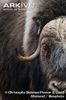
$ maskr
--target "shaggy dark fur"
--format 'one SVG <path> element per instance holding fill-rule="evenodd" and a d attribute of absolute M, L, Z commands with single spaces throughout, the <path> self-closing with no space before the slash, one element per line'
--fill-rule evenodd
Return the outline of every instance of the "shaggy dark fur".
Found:
<path fill-rule="evenodd" d="M 25 18 L 25 11 L 21 12 L 23 11 L 2 11 L 1 9 L 0 14 L 0 91 L 2 94 L 2 91 L 9 90 L 16 91 L 35 90 L 46 90 L 47 86 L 46 80 L 47 80 L 44 73 L 42 73 L 42 69 L 41 67 L 40 60 L 39 58 L 34 61 L 31 63 L 26 64 L 21 62 L 16 59 L 15 47 L 16 48 L 17 48 L 19 52 L 21 52 L 23 55 L 22 47 L 22 43 L 24 28 L 25 20 L 24 22 Z M 51 5 L 51 3 L 50 0 L 47 0 L 47 7 L 45 6 L 46 8 L 42 11 L 44 12 L 38 12 L 37 18 L 40 19 L 42 27 L 41 25 L 42 29 L 44 25 L 49 21 L 56 18 L 56 17 L 64 15 L 62 16 L 65 16 L 66 14 L 66 0 L 51 0 L 53 1 Z M 18 96 L 14 95 L 16 96 L 5 95 L 7 96 L 3 97 L 4 100 L 18 100 L 16 99 L 21 100 L 22 98 L 23 97 L 16 95 Z M 54 56 L 56 53 L 56 52 L 58 49 L 55 51 L 54 50 L 53 56 L 51 58 L 54 59 L 53 65 L 54 63 L 54 66 L 56 62 L 56 58 Z M 59 65 L 53 67 L 58 69 L 56 70 L 59 70 L 60 69 L 56 67 Z M 61 54 L 59 53 L 59 51 L 56 57 Z M 39 38 L 36 36 L 37 42 Z M 62 48 L 61 51 L 63 51 Z M 30 54 L 30 49 L 29 52 Z M 13 0 L 12 1 L 13 3 Z M 34 45 L 33 46 L 34 48 Z"/>
<path fill-rule="evenodd" d="M 22 46 L 22 41 L 24 28 L 25 20 L 24 22 L 25 18 L 25 10 L 23 11 L 2 11 L 4 10 L 0 11 L 0 93 L 3 93 L 3 91 L 10 91 L 8 90 L 15 91 L 22 91 L 31 90 L 32 88 L 32 77 L 33 72 L 32 68 L 33 69 L 30 65 L 31 64 L 26 64 L 21 62 L 16 59 L 15 47 L 16 48 L 17 48 L 19 52 L 21 52 L 23 55 Z M 34 74 L 33 76 L 34 78 L 35 76 L 34 82 L 35 86 L 34 87 L 35 90 L 39 88 L 40 90 L 41 86 L 40 84 L 41 76 L 41 72 L 39 67 L 39 63 L 38 62 L 38 67 L 37 69 L 36 65 L 38 61 L 36 61 L 36 63 L 33 65 L 35 66 L 34 69 Z M 17 100 L 22 100 L 23 98 L 23 96 L 15 95 L 5 95 L 3 98 L 3 100 L 14 100 L 12 99 L 16 100 L 19 99 Z M 34 76 L 35 75 L 36 72 L 37 74 L 38 75 Z M 11 1 L 14 2 L 13 0 Z"/>

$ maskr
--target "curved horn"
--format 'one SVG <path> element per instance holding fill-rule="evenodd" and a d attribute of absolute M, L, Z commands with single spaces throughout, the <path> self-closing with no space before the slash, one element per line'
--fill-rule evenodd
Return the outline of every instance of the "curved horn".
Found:
<path fill-rule="evenodd" d="M 19 59 L 21 61 L 26 62 L 30 62 L 39 56 L 40 52 L 40 44 L 39 44 L 37 49 L 36 49 L 35 53 L 29 56 L 25 57 L 19 54 L 16 56 L 18 60 Z"/>
<path fill-rule="evenodd" d="M 44 27 L 40 35 L 39 40 L 38 46 L 36 50 L 33 54 L 29 56 L 25 56 L 25 57 L 17 53 L 17 57 L 16 55 L 17 59 L 19 59 L 21 61 L 26 62 L 30 62 L 38 57 L 40 53 L 41 44 L 41 40 L 42 40 L 44 36 L 43 36 L 45 32 L 43 32 L 47 30 L 44 30 Z"/>
<path fill-rule="evenodd" d="M 16 58 L 21 61 L 26 62 L 30 62 L 38 57 L 40 53 L 41 43 L 41 41 L 43 37 L 44 31 L 44 27 L 43 30 L 40 35 L 39 40 L 38 46 L 36 50 L 33 54 L 29 56 L 25 56 L 25 57 L 20 54 L 17 53 L 17 54 Z"/>

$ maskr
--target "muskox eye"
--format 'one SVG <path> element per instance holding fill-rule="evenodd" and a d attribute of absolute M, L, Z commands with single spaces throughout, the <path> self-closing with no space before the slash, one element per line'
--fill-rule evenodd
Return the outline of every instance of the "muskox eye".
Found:
<path fill-rule="evenodd" d="M 43 49 L 45 52 L 46 57 L 49 58 L 51 53 L 51 50 L 48 44 L 44 44 L 43 47 Z"/>
<path fill-rule="evenodd" d="M 49 50 L 50 48 L 48 44 L 45 44 L 44 47 L 45 50 Z"/>

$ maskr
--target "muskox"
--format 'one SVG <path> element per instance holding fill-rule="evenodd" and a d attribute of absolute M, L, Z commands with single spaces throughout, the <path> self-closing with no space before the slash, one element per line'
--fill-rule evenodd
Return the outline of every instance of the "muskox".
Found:
<path fill-rule="evenodd" d="M 65 66 L 66 57 L 65 48 L 65 41 L 66 40 L 61 38 L 64 36 L 64 38 L 65 38 L 65 26 L 64 26 L 66 22 L 65 21 L 66 18 L 63 16 L 66 16 L 66 0 L 23 0 L 17 0 L 16 2 L 28 2 L 29 5 L 27 9 L 26 7 L 26 10 L 16 11 L 13 10 L 9 11 L 3 10 L 2 6 L 4 2 L 11 2 L 15 2 L 14 0 L 3 0 L 5 1 L 3 2 L 1 1 L 0 18 L 0 92 L 12 90 L 10 91 L 24 91 L 28 90 L 37 91 L 44 90 L 42 91 L 47 91 L 51 84 L 51 90 L 64 91 L 65 89 L 65 83 L 66 79 L 65 72 L 66 71 Z M 7 95 L 6 94 L 7 98 L 4 97 L 4 99 L 9 100 L 14 98 L 9 98 L 11 97 Z M 62 83 L 62 88 L 60 88 L 61 83 L 58 87 L 58 85 L 60 82 L 60 80 L 63 84 Z M 21 99 L 21 97 L 19 98 L 17 94 L 15 97 L 15 100 L 18 98 L 20 99 Z M 46 33 L 45 32 L 47 33 L 46 36 L 42 36 Z M 54 83 L 54 87 L 52 86 Z M 38 44 L 38 49 L 37 47 Z M 34 56 L 33 54 L 34 52 Z"/>
<path fill-rule="evenodd" d="M 21 61 L 26 61 L 24 62 L 28 61 L 29 62 L 35 59 L 39 56 L 41 64 L 42 74 L 43 72 L 44 77 L 46 77 L 46 81 L 45 79 L 44 82 L 47 82 L 47 88 L 45 89 L 49 89 L 49 88 L 53 90 L 56 88 L 55 90 L 55 91 L 66 90 L 66 73 L 65 75 L 66 71 L 66 17 L 60 17 L 56 19 L 51 21 L 45 25 L 40 35 L 38 46 L 34 54 L 33 54 L 28 57 L 24 57 L 20 55 L 17 56 L 17 58 Z M 51 84 L 52 82 L 52 86 L 54 83 L 54 86 L 57 85 L 55 86 L 57 87 L 53 87 L 55 88 L 50 87 L 49 83 Z"/>
<path fill-rule="evenodd" d="M 48 23 L 49 23 L 48 27 L 51 27 L 46 29 L 47 31 L 50 29 L 52 34 L 52 28 L 51 24 L 54 25 L 51 23 L 50 25 L 49 21 L 56 19 L 58 20 L 57 25 L 55 24 L 56 22 L 53 23 L 57 26 L 53 27 L 53 31 L 56 28 L 57 31 L 60 31 L 58 32 L 57 33 L 58 37 L 56 38 L 58 42 L 59 41 L 60 35 L 58 35 L 59 33 L 61 30 L 60 23 L 61 25 L 64 19 L 65 21 L 65 17 L 61 17 L 64 16 L 66 16 L 66 1 L 64 0 L 49 0 L 51 1 L 45 0 L 40 0 L 42 1 L 36 0 L 37 1 L 33 0 L 29 0 L 29 3 L 31 6 L 28 6 L 26 13 L 26 19 L 24 35 L 23 40 L 23 44 L 24 56 L 26 57 L 21 56 L 19 53 L 16 55 L 20 55 L 18 56 L 16 56 L 20 61 L 31 62 L 31 68 L 33 63 L 34 67 L 33 65 L 32 71 L 33 70 L 36 68 L 35 66 L 38 66 L 38 68 L 39 68 L 41 72 L 40 71 L 41 75 L 40 76 L 42 77 L 40 85 L 41 84 L 43 85 L 38 86 L 38 82 L 36 88 L 35 86 L 33 82 L 33 86 L 34 85 L 33 88 L 37 89 L 38 89 L 37 86 L 41 88 L 38 90 L 43 89 L 41 90 L 46 90 L 48 85 L 47 84 L 48 82 L 47 81 L 52 79 L 50 77 L 54 75 L 52 74 L 53 72 L 56 76 L 55 72 L 58 70 L 60 70 L 58 66 L 60 66 L 61 65 L 63 68 L 64 64 L 62 66 L 62 64 L 58 65 L 60 61 L 61 58 L 62 60 L 62 57 L 61 57 L 63 49 L 61 50 L 62 47 L 60 45 L 59 48 L 56 44 L 57 47 L 55 48 L 54 42 L 49 40 L 49 42 L 47 38 L 45 38 L 46 40 L 46 44 L 47 44 L 46 48 L 47 50 L 41 49 L 43 48 L 42 46 L 40 51 L 40 48 L 38 44 L 38 42 L 40 41 L 39 45 L 41 43 L 40 39 L 41 37 L 43 38 L 42 32 L 41 32 L 44 26 Z M 58 76 L 60 77 L 62 76 L 61 80 L 65 79 L 65 73 L 64 76 L 61 74 L 59 74 L 61 72 L 58 72 Z M 57 52 L 56 54 L 53 54 L 53 51 L 50 51 L 55 49 L 54 53 Z M 33 2 L 37 6 L 32 6 Z M 57 55 L 54 59 L 53 55 Z M 48 31 L 48 33 L 49 37 L 51 37 L 49 33 Z M 50 68 L 50 66 L 55 66 L 52 68 Z M 47 60 L 48 58 L 48 62 L 44 60 Z M 64 36 L 61 33 L 62 37 Z M 41 53 L 41 50 L 42 50 L 43 53 Z M 59 26 L 59 30 L 57 29 Z M 34 71 L 33 71 L 33 75 L 34 75 Z M 51 72 L 51 76 L 49 75 Z M 65 34 L 64 31 L 63 34 Z M 56 35 L 52 36 L 55 37 L 55 36 Z M 50 47 L 48 45 L 49 43 Z M 37 44 L 38 45 L 38 49 L 37 46 Z M 39 63 L 39 66 L 37 64 Z M 64 42 L 63 44 L 65 45 Z M 52 55 L 52 57 L 50 56 L 51 55 Z M 47 72 L 46 70 L 47 67 Z M 53 37 L 52 39 L 54 39 Z M 34 65 L 35 63 L 36 65 Z M 44 68 L 44 72 L 43 70 Z M 45 57 L 46 56 L 48 57 Z M 64 59 L 64 56 L 63 57 Z"/>

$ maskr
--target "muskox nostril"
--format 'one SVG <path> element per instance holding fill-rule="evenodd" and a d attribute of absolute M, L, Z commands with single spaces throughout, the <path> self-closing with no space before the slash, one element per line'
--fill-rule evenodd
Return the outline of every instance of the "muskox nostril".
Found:
<path fill-rule="evenodd" d="M 65 91 L 66 89 L 66 83 L 62 82 L 61 83 L 57 85 L 58 90 L 61 91 Z"/>
<path fill-rule="evenodd" d="M 54 92 L 58 92 L 58 90 L 56 86 L 57 86 L 57 82 L 53 80 L 49 82 L 48 86 L 48 90 L 50 90 Z"/>

